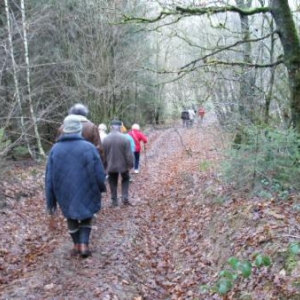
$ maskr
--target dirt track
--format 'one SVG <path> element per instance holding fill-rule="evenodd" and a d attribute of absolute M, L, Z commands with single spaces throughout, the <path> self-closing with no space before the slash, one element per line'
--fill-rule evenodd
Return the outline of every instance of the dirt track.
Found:
<path fill-rule="evenodd" d="M 91 239 L 92 257 L 87 259 L 71 258 L 68 253 L 72 245 L 66 230 L 66 225 L 61 216 L 56 216 L 59 226 L 49 233 L 47 218 L 44 213 L 43 182 L 42 177 L 38 175 L 40 189 L 36 191 L 35 195 L 14 208 L 21 217 L 20 231 L 13 233 L 13 241 L 16 247 L 14 257 L 18 260 L 15 264 L 15 275 L 9 279 L 0 286 L 0 299 L 152 299 L 194 299 L 198 290 L 203 273 L 209 273 L 211 262 L 200 253 L 208 245 L 196 246 L 191 250 L 191 238 L 198 243 L 206 241 L 202 239 L 203 223 L 199 218 L 205 220 L 206 215 L 195 217 L 195 213 L 207 210 L 201 201 L 201 187 L 199 173 L 199 160 L 204 159 L 216 158 L 215 147 L 211 142 L 212 135 L 203 126 L 199 128 L 185 129 L 178 126 L 167 129 L 148 131 L 150 141 L 143 153 L 140 174 L 132 174 L 133 180 L 130 189 L 130 200 L 134 206 L 111 208 L 109 193 L 103 196 L 103 208 L 95 219 Z M 9 219 L 10 212 L 6 212 L 5 218 Z M 3 248 L 3 253 L 11 250 Z M 43 172 L 42 166 L 38 171 Z"/>

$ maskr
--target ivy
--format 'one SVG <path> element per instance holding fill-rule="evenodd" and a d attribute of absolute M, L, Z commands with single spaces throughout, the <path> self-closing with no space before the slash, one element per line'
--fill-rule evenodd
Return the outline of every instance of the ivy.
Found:
<path fill-rule="evenodd" d="M 249 278 L 251 276 L 253 268 L 269 267 L 272 263 L 271 259 L 268 255 L 258 254 L 254 256 L 254 261 L 252 262 L 248 260 L 240 260 L 236 257 L 231 257 L 227 260 L 228 268 L 223 270 L 219 273 L 219 277 L 215 285 L 212 289 L 220 295 L 226 295 L 233 287 L 235 282 L 239 279 L 241 280 Z M 294 247 L 294 251 L 296 251 L 296 246 Z M 297 250 L 300 250 L 300 246 Z"/>

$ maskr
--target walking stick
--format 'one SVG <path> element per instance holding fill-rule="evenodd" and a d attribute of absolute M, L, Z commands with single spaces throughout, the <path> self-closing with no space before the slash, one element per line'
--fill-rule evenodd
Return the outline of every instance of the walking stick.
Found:
<path fill-rule="evenodd" d="M 145 165 L 145 169 L 147 169 L 147 159 L 146 150 L 146 146 L 144 143 L 144 155 Z"/>

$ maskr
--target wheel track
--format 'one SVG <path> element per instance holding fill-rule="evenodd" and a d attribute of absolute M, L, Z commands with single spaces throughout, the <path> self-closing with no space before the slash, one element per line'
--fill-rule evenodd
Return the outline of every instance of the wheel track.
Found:
<path fill-rule="evenodd" d="M 121 299 L 131 299 L 141 296 L 145 299 L 159 299 L 165 293 L 165 289 L 158 284 L 156 271 L 158 267 L 161 273 L 165 268 L 153 259 L 154 255 L 164 256 L 167 262 L 173 259 L 170 254 L 172 243 L 172 236 L 167 240 L 162 239 L 165 226 L 165 214 L 158 208 L 165 202 L 169 202 L 177 210 L 174 191 L 172 184 L 173 176 L 178 174 L 178 161 L 185 150 L 181 140 L 190 137 L 183 128 L 168 128 L 170 129 L 149 132 L 149 142 L 141 157 L 141 173 L 134 176 L 134 180 L 130 188 L 131 200 L 134 206 L 130 207 L 110 208 L 109 193 L 103 197 L 103 208 L 96 218 L 91 237 L 91 247 L 94 256 L 85 260 L 69 258 L 68 252 L 72 245 L 66 229 L 53 234 L 55 247 L 38 258 L 35 263 L 28 267 L 24 276 L 9 283 L 0 299 Z M 67 226 L 61 219 L 61 226 Z"/>

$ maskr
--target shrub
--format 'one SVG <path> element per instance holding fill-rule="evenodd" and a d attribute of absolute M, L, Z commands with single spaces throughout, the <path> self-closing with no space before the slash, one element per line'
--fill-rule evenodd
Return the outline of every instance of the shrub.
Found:
<path fill-rule="evenodd" d="M 267 197 L 276 195 L 282 198 L 286 197 L 289 191 L 299 189 L 300 171 L 299 167 L 300 157 L 299 151 L 300 143 L 299 135 L 292 129 L 283 131 L 279 129 L 260 128 L 253 126 L 247 128 L 247 143 L 239 145 L 237 150 L 235 146 L 225 152 L 226 158 L 221 165 L 223 175 L 226 182 L 232 184 L 237 189 L 242 189 L 247 188 L 257 193 L 261 193 L 261 196 L 267 195 Z"/>

